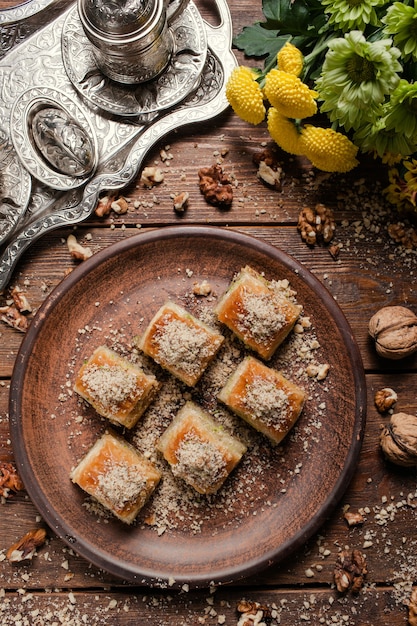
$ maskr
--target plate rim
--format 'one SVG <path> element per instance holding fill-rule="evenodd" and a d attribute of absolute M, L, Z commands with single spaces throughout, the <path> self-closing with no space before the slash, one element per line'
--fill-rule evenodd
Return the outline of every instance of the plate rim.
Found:
<path fill-rule="evenodd" d="M 47 499 L 35 480 L 30 475 L 31 464 L 25 446 L 18 447 L 17 443 L 23 436 L 23 426 L 19 412 L 22 395 L 20 391 L 31 349 L 49 314 L 59 302 L 77 282 L 104 262 L 133 248 L 159 240 L 188 237 L 209 237 L 248 246 L 272 258 L 294 272 L 324 300 L 325 307 L 334 318 L 334 313 L 343 324 L 338 325 L 344 344 L 349 343 L 348 357 L 351 364 L 355 390 L 355 416 L 350 445 L 337 480 L 316 514 L 293 535 L 278 547 L 243 564 L 222 567 L 212 571 L 209 577 L 206 573 L 187 575 L 176 574 L 170 588 L 179 588 L 186 583 L 195 588 L 206 588 L 214 584 L 219 585 L 232 583 L 257 573 L 282 562 L 297 550 L 321 528 L 345 492 L 355 472 L 364 436 L 366 421 L 367 397 L 366 378 L 360 351 L 344 313 L 327 288 L 302 263 L 280 248 L 239 230 L 209 225 L 175 225 L 153 228 L 146 232 L 136 234 L 107 246 L 79 265 L 53 289 L 38 309 L 19 348 L 11 377 L 9 400 L 9 419 L 13 453 L 16 465 L 30 499 L 54 533 L 81 556 L 97 567 L 126 581 L 144 584 L 151 587 L 167 587 L 167 575 L 143 569 L 139 572 L 137 567 L 121 559 L 115 559 L 110 563 L 100 548 L 94 547 L 89 539 L 81 538 L 81 543 L 75 537 L 74 529 L 69 528 L 67 522 L 50 507 Z"/>

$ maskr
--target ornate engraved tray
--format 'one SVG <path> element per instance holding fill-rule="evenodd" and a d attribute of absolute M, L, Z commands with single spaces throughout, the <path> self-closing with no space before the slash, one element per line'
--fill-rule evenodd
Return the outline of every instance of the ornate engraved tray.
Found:
<path fill-rule="evenodd" d="M 82 221 L 91 215 L 101 192 L 122 188 L 131 182 L 137 174 L 149 149 L 169 132 L 180 127 L 209 119 L 221 113 L 228 105 L 224 92 L 225 81 L 237 62 L 231 49 L 232 36 L 231 21 L 226 0 L 216 0 L 220 20 L 218 26 L 213 26 L 201 17 L 196 5 L 191 0 L 183 12 L 169 26 L 174 42 L 174 50 L 168 68 L 154 80 L 134 86 L 115 83 L 103 75 L 96 65 L 90 44 L 81 26 L 76 5 L 73 0 L 33 0 L 14 8 L 0 11 L 1 46 L 0 53 L 0 292 L 8 284 L 15 266 L 22 253 L 37 239 L 50 230 Z M 49 148 L 46 143 L 40 155 L 31 123 L 39 111 L 57 111 L 64 110 L 77 129 L 87 137 L 95 156 L 83 174 L 57 170 L 43 155 L 49 155 Z"/>

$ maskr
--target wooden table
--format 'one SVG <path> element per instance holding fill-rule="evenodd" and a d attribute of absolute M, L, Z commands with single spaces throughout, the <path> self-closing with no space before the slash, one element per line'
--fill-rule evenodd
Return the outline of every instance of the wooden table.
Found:
<path fill-rule="evenodd" d="M 416 523 L 416 473 L 385 462 L 378 443 L 381 425 L 389 419 L 376 411 L 374 400 L 375 391 L 389 386 L 399 394 L 396 410 L 416 415 L 417 357 L 394 361 L 379 358 L 368 335 L 368 319 L 384 305 L 401 304 L 417 311 L 416 252 L 394 242 L 387 233 L 387 225 L 404 219 L 383 201 L 384 172 L 378 162 L 366 160 L 351 174 L 327 176 L 313 170 L 307 162 L 278 153 L 284 174 L 281 192 L 269 188 L 258 179 L 253 156 L 270 143 L 265 126 L 250 127 L 229 111 L 214 120 L 168 136 L 148 154 L 145 165 L 157 165 L 165 175 L 162 183 L 150 190 L 135 184 L 122 192 L 130 204 L 127 214 L 92 218 L 77 228 L 76 238 L 95 252 L 132 235 L 173 224 L 209 224 L 244 232 L 285 251 L 307 267 L 329 290 L 345 314 L 361 352 L 365 368 L 368 393 L 367 422 L 363 446 L 356 472 L 345 494 L 319 532 L 285 562 L 235 585 L 203 590 L 166 590 L 136 587 L 99 570 L 74 553 L 49 529 L 46 543 L 30 561 L 12 565 L 5 556 L 7 549 L 28 531 L 43 525 L 36 508 L 23 489 L 2 502 L 0 510 L 0 622 L 6 624 L 108 624 L 193 625 L 238 624 L 237 602 L 244 598 L 275 608 L 276 623 L 289 624 L 398 626 L 407 623 L 407 607 L 412 585 L 417 578 Z M 77 263 L 70 256 L 66 242 L 70 229 L 51 232 L 31 247 L 15 270 L 11 284 L 23 289 L 34 312 Z M 23 334 L 0 322 L 0 463 L 14 463 L 8 420 L 8 400 L 10 380 Z M 301 207 L 314 207 L 319 200 L 334 211 L 337 226 L 333 243 L 342 245 L 336 260 L 326 245 L 306 246 L 296 227 Z M 233 205 L 227 212 L 207 204 L 198 188 L 198 169 L 217 163 L 235 180 Z M 365 584 L 358 594 L 340 594 L 335 588 L 333 575 L 338 555 L 343 548 L 357 549 L 366 555 L 368 571 Z M 261 16 L 260 2 L 230 0 L 234 34 Z M 173 211 L 172 194 L 189 192 L 189 206 L 182 216 Z M 364 524 L 349 527 L 343 516 L 347 508 L 364 516 Z M 209 2 L 197 2 L 205 16 L 210 14 Z M 170 156 L 168 160 L 161 159 L 162 149 Z M 3 306 L 9 295 L 6 291 L 0 302 Z"/>

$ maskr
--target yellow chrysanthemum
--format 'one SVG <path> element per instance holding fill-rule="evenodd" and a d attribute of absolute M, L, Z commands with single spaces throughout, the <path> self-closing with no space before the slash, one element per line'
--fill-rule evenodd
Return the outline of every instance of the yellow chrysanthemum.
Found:
<path fill-rule="evenodd" d="M 330 128 L 323 128 L 310 125 L 306 125 L 303 129 L 301 134 L 300 143 L 303 153 L 312 163 L 316 168 L 329 172 L 347 172 L 354 168 L 358 163 L 356 157 L 358 149 L 345 135 L 337 132 Z"/>
<path fill-rule="evenodd" d="M 266 76 L 264 91 L 270 103 L 284 115 L 289 118 L 300 119 L 312 116 L 317 112 L 317 104 L 315 98 L 319 95 L 312 90 L 296 76 L 278 69 L 272 69 Z"/>
<path fill-rule="evenodd" d="M 244 66 L 239 66 L 233 70 L 226 85 L 226 98 L 236 114 L 242 119 L 247 122 L 256 125 L 260 123 L 264 120 L 266 112 L 263 100 L 263 94 L 260 86 L 256 80 L 256 74 L 251 68 Z"/>
<path fill-rule="evenodd" d="M 301 136 L 293 120 L 289 119 L 281 114 L 278 110 L 273 107 L 270 107 L 267 120 L 268 130 L 271 137 L 283 150 L 291 154 L 298 155 L 302 154 L 300 147 L 300 138 Z"/>
<path fill-rule="evenodd" d="M 289 42 L 286 42 L 277 55 L 278 69 L 293 75 L 299 77 L 302 71 L 304 62 L 302 52 L 295 46 Z"/>

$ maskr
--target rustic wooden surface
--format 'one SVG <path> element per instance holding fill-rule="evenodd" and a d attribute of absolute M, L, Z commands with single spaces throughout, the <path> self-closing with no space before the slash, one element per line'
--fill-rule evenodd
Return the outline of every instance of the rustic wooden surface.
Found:
<path fill-rule="evenodd" d="M 397 361 L 379 359 L 368 336 L 368 322 L 372 314 L 385 305 L 402 304 L 417 312 L 416 255 L 390 240 L 386 224 L 404 219 L 383 202 L 384 173 L 377 161 L 368 160 L 348 176 L 322 176 L 304 161 L 279 154 L 285 176 L 281 193 L 270 189 L 258 180 L 251 156 L 269 142 L 265 126 L 249 127 L 228 111 L 215 120 L 171 135 L 149 153 L 145 165 L 157 164 L 164 173 L 164 182 L 150 191 L 135 184 L 122 192 L 129 201 L 129 211 L 126 215 L 92 219 L 76 228 L 77 240 L 97 251 L 130 235 L 171 224 L 211 224 L 240 230 L 281 248 L 306 266 L 324 284 L 342 308 L 360 348 L 365 368 L 368 392 L 367 424 L 360 460 L 352 482 L 323 528 L 286 562 L 234 586 L 195 591 L 136 588 L 96 569 L 72 551 L 48 529 L 48 541 L 29 562 L 11 565 L 5 556 L 7 549 L 28 531 L 44 525 L 35 507 L 23 490 L 0 504 L 0 620 L 2 624 L 134 624 L 147 622 L 150 626 L 237 624 L 236 603 L 243 598 L 276 606 L 279 623 L 291 625 L 310 624 L 399 626 L 407 623 L 407 606 L 411 588 L 417 577 L 416 522 L 416 470 L 402 469 L 384 461 L 379 446 L 380 427 L 388 418 L 379 414 L 374 407 L 374 391 L 389 386 L 399 394 L 396 410 L 417 414 L 417 357 Z M 34 244 L 18 265 L 11 284 L 23 288 L 35 311 L 76 262 L 71 259 L 66 244 L 69 229 L 53 232 Z M 0 327 L 0 462 L 14 462 L 8 423 L 8 389 L 22 334 L 1 322 Z M 335 210 L 337 225 L 334 241 L 343 245 L 336 261 L 325 246 L 308 247 L 301 239 L 296 227 L 300 207 L 313 206 L 319 200 Z M 223 212 L 207 204 L 198 189 L 198 168 L 214 164 L 222 153 L 222 169 L 236 180 L 232 209 Z M 333 573 L 338 553 L 345 547 L 361 550 L 367 556 L 368 572 L 365 585 L 358 595 L 340 594 L 334 588 Z M 230 0 L 234 33 L 261 16 L 260 1 Z M 189 208 L 181 218 L 173 210 L 172 195 L 186 190 L 190 195 Z M 352 511 L 364 510 L 365 523 L 349 529 L 342 513 L 348 505 Z M 159 156 L 162 148 L 173 156 L 164 163 Z M 209 11 L 209 2 L 198 4 L 206 15 Z M 4 292 L 0 304 L 4 304 L 9 294 Z"/>

